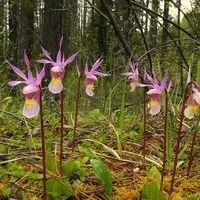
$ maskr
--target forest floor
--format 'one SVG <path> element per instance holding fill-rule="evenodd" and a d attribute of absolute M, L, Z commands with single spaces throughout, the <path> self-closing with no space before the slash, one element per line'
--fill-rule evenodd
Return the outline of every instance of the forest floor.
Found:
<path fill-rule="evenodd" d="M 70 160 L 76 160 L 79 164 L 78 173 L 70 179 L 70 183 L 75 192 L 69 199 L 105 199 L 104 191 L 103 187 L 95 176 L 88 161 L 90 157 L 94 155 L 103 161 L 107 166 L 112 175 L 113 191 L 111 200 L 129 200 L 146 199 L 141 197 L 141 192 L 145 185 L 152 181 L 152 177 L 147 176 L 150 169 L 153 165 L 161 172 L 162 160 L 162 124 L 159 125 L 149 120 L 147 128 L 146 154 L 145 161 L 142 152 L 142 146 L 143 142 L 141 123 L 129 123 L 137 119 L 128 116 L 125 125 L 124 123 L 123 137 L 121 136 L 122 151 L 121 156 L 117 148 L 118 146 L 115 134 L 115 127 L 107 120 L 103 116 L 98 116 L 98 110 L 87 115 L 87 120 L 83 117 L 79 119 L 79 125 L 77 130 L 76 147 L 73 153 L 71 151 L 73 132 L 73 125 L 65 125 L 64 163 Z M 0 139 L 0 199 L 33 200 L 41 199 L 42 189 L 41 148 L 39 133 L 41 133 L 39 128 L 27 128 L 23 122 L 17 122 L 8 127 L 1 126 Z M 170 198 L 173 200 L 200 200 L 200 167 L 198 165 L 200 158 L 195 158 L 193 167 L 190 175 L 186 175 L 187 157 L 187 150 L 184 157 L 179 163 L 178 173 L 175 182 L 174 191 Z M 46 147 L 53 157 L 57 157 L 59 150 L 59 122 L 57 125 L 46 122 Z M 168 194 L 171 180 L 171 172 L 166 171 L 163 188 L 165 196 L 168 198 Z M 158 198 L 149 197 L 149 200 L 161 200 Z M 50 169 L 48 173 L 48 178 L 53 175 Z M 56 176 L 59 176 L 58 169 L 55 169 Z M 49 159 L 46 164 L 49 165 Z M 65 198 L 56 198 L 59 199 L 67 199 Z"/>

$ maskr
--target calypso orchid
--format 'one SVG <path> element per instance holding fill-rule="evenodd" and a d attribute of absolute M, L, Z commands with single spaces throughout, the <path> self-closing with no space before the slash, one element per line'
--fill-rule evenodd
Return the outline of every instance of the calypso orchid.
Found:
<path fill-rule="evenodd" d="M 200 87 L 197 87 L 197 86 L 192 89 L 193 92 L 189 97 L 186 104 L 186 109 L 184 111 L 184 116 L 188 118 L 188 119 L 192 119 L 193 118 L 198 114 L 200 113 Z"/>
<path fill-rule="evenodd" d="M 121 74 L 127 76 L 128 79 L 130 83 L 130 88 L 131 86 L 130 92 L 131 92 L 135 91 L 136 87 L 144 87 L 145 85 L 139 83 L 139 74 L 138 65 L 135 63 L 130 61 L 129 64 L 131 68 L 132 71 L 130 72 L 128 72 Z"/>
<path fill-rule="evenodd" d="M 165 74 L 161 82 L 159 83 L 156 77 L 154 71 L 153 74 L 153 78 L 148 74 L 146 73 L 147 78 L 150 82 L 152 84 L 148 85 L 151 89 L 146 93 L 150 96 L 150 102 L 149 100 L 148 106 L 150 109 L 150 111 L 149 111 L 151 115 L 155 115 L 159 113 L 161 110 L 162 92 L 165 90 L 169 91 L 171 87 L 172 82 L 170 80 L 168 87 L 167 86 L 167 82 L 168 76 L 169 75 Z"/>
<path fill-rule="evenodd" d="M 52 67 L 50 72 L 51 78 L 51 80 L 48 87 L 51 93 L 56 94 L 60 93 L 63 89 L 63 82 L 65 71 L 66 66 L 72 62 L 75 58 L 77 54 L 78 53 L 76 53 L 72 55 L 68 58 L 67 57 L 66 61 L 64 55 L 62 56 L 61 50 L 63 38 L 61 38 L 60 43 L 60 45 L 59 50 L 57 54 L 56 61 L 53 61 L 48 52 L 43 48 L 42 49 L 43 53 L 46 57 L 48 59 L 45 59 L 37 60 L 37 62 L 46 64 L 50 64 L 54 67 Z"/>
<path fill-rule="evenodd" d="M 98 79 L 98 77 L 102 77 L 110 75 L 108 74 L 102 73 L 98 71 L 97 72 L 97 68 L 99 68 L 102 63 L 102 61 L 100 57 L 92 66 L 90 70 L 89 71 L 88 66 L 86 62 L 84 73 L 86 77 L 85 82 L 86 90 L 85 90 L 87 95 L 89 96 L 93 96 L 94 94 L 94 85 L 95 83 Z"/>
<path fill-rule="evenodd" d="M 19 68 L 12 65 L 11 64 L 11 69 L 19 76 L 24 80 L 20 81 L 10 81 L 7 83 L 11 86 L 15 86 L 19 84 L 25 84 L 24 88 L 23 88 L 22 92 L 25 98 L 25 101 L 23 109 L 23 115 L 28 118 L 32 118 L 38 115 L 40 110 L 39 102 L 40 94 L 40 87 L 42 80 L 45 75 L 45 70 L 44 66 L 43 69 L 38 73 L 37 74 L 35 78 L 34 78 L 32 73 L 30 70 L 30 62 L 25 52 L 24 55 L 24 61 L 28 69 L 28 71 L 27 75 L 20 70 Z"/>

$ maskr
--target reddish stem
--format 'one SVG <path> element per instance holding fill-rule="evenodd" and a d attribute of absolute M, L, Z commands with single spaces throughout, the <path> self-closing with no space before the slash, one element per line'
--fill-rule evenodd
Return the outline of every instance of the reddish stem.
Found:
<path fill-rule="evenodd" d="M 183 103 L 180 116 L 179 129 L 178 127 L 177 137 L 176 141 L 177 141 L 175 148 L 175 155 L 173 171 L 172 176 L 170 189 L 169 194 L 170 195 L 172 194 L 174 185 L 175 178 L 177 167 L 179 151 L 180 148 L 181 138 L 182 129 L 184 117 L 184 112 L 186 103 L 188 96 L 188 89 L 189 85 L 193 83 L 194 82 L 189 82 L 186 86 L 184 93 Z"/>
<path fill-rule="evenodd" d="M 166 94 L 165 103 L 165 117 L 164 132 L 164 140 L 163 155 L 163 163 L 161 177 L 160 189 L 162 192 L 163 186 L 164 177 L 166 162 L 166 158 L 167 152 L 166 154 L 167 146 L 167 131 L 168 115 L 168 93 L 166 89 L 165 90 L 165 96 Z"/>
<path fill-rule="evenodd" d="M 45 140 L 44 127 L 43 112 L 42 97 L 42 90 L 40 85 L 40 97 L 39 102 L 40 100 L 39 104 L 40 102 L 40 118 L 41 132 L 42 148 L 42 158 L 43 174 L 43 199 L 46 200 L 47 200 L 47 196 L 46 183 L 47 180 L 46 175 L 46 165 L 45 154 L 46 156 L 45 149 Z"/>
<path fill-rule="evenodd" d="M 143 93 L 144 98 L 142 99 L 144 99 L 143 106 L 143 111 L 144 115 L 143 122 L 143 165 L 145 163 L 146 149 L 146 90 L 144 87 L 144 95 Z"/>
<path fill-rule="evenodd" d="M 189 157 L 189 159 L 187 171 L 188 176 L 190 174 L 193 162 L 194 154 L 193 156 L 194 147 L 196 139 L 196 138 L 198 131 L 198 126 L 200 119 L 200 114 L 198 117 L 197 123 L 194 134 L 193 135 L 191 147 Z"/>
<path fill-rule="evenodd" d="M 62 167 L 63 153 L 63 149 L 64 133 L 64 126 L 63 128 L 64 124 L 64 96 L 63 89 L 60 94 L 60 157 L 59 161 L 60 167 L 60 173 L 62 177 Z"/>
<path fill-rule="evenodd" d="M 80 96 L 81 80 L 82 74 L 79 75 L 77 90 L 76 97 L 76 102 L 75 113 L 74 126 L 73 139 L 72 152 L 73 154 L 75 146 L 76 138 L 77 124 L 78 120 L 79 108 Z"/>

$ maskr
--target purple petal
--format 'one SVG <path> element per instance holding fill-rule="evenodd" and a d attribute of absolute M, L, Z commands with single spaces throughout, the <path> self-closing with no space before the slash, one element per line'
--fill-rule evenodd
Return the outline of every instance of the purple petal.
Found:
<path fill-rule="evenodd" d="M 91 69 L 93 71 L 94 71 L 101 65 L 103 61 L 99 59 L 101 59 L 100 57 L 93 65 Z"/>
<path fill-rule="evenodd" d="M 164 76 L 163 80 L 161 81 L 161 85 L 159 85 L 163 88 L 166 88 L 167 78 L 168 80 L 168 75 L 167 72 Z"/>
<path fill-rule="evenodd" d="M 32 72 L 29 70 L 28 71 L 28 80 L 30 81 L 34 79 L 33 76 Z"/>
<path fill-rule="evenodd" d="M 96 80 L 97 81 L 98 80 L 96 76 L 90 73 L 87 75 L 86 74 L 86 78 Z"/>
<path fill-rule="evenodd" d="M 93 75 L 101 77 L 109 76 L 109 74 L 102 73 L 97 71 L 92 72 Z"/>
<path fill-rule="evenodd" d="M 169 92 L 172 86 L 172 79 L 169 83 L 167 90 L 167 92 Z"/>
<path fill-rule="evenodd" d="M 40 59 L 42 60 L 35 60 L 39 63 L 41 63 L 45 64 L 52 63 L 51 61 L 44 59 Z"/>
<path fill-rule="evenodd" d="M 132 72 L 126 72 L 121 74 L 124 76 L 128 76 L 126 77 L 132 76 L 135 74 Z"/>
<path fill-rule="evenodd" d="M 63 35 L 60 40 L 59 48 L 61 49 L 62 47 L 63 39 Z"/>
<path fill-rule="evenodd" d="M 8 84 L 9 86 L 13 86 L 12 87 L 22 83 L 25 83 L 25 81 L 9 81 Z"/>
<path fill-rule="evenodd" d="M 52 60 L 48 52 L 42 47 L 41 46 L 43 54 L 51 61 L 52 61 Z"/>
<path fill-rule="evenodd" d="M 87 76 L 89 72 L 88 68 L 88 64 L 86 62 L 84 72 L 86 76 Z"/>
<path fill-rule="evenodd" d="M 77 54 L 76 52 L 75 54 L 74 54 L 67 59 L 64 63 L 64 67 L 70 63 L 74 60 Z"/>
<path fill-rule="evenodd" d="M 146 84 L 136 83 L 136 86 L 139 87 L 150 87 L 150 85 Z"/>
<path fill-rule="evenodd" d="M 61 50 L 60 48 L 57 54 L 56 61 L 58 63 L 62 62 L 61 61 Z"/>
<path fill-rule="evenodd" d="M 30 62 L 26 53 L 25 51 L 24 54 L 24 61 L 27 67 L 30 67 Z"/>
<path fill-rule="evenodd" d="M 37 74 L 37 76 L 36 81 L 37 85 L 40 85 L 42 81 L 43 77 L 44 79 L 45 73 L 45 67 L 43 67 L 43 69 L 39 72 L 41 73 Z"/>
<path fill-rule="evenodd" d="M 25 74 L 18 68 L 14 66 L 11 66 L 11 69 L 19 76 L 25 80 L 28 80 Z"/>
<path fill-rule="evenodd" d="M 154 89 L 151 89 L 146 93 L 150 95 L 153 94 L 161 94 L 161 90 L 160 89 L 152 88 Z"/>

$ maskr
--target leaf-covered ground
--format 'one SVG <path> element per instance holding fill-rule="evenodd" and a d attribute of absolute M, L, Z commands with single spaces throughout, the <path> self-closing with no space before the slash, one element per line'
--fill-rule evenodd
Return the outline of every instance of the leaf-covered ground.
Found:
<path fill-rule="evenodd" d="M 146 152 L 145 161 L 142 153 L 143 135 L 143 129 L 142 118 L 131 115 L 127 115 L 124 120 L 123 127 L 118 125 L 120 117 L 116 114 L 109 119 L 101 114 L 98 109 L 93 111 L 81 114 L 78 121 L 78 125 L 75 151 L 71 152 L 72 147 L 73 129 L 73 120 L 67 125 L 65 125 L 65 135 L 64 164 L 67 163 L 62 181 L 66 183 L 64 188 L 56 183 L 58 190 L 63 194 L 63 198 L 58 196 L 53 199 L 67 199 L 67 195 L 74 194 L 68 199 L 105 199 L 105 185 L 101 184 L 101 180 L 95 175 L 95 171 L 92 167 L 91 159 L 101 159 L 107 166 L 111 174 L 113 186 L 113 191 L 111 197 L 114 200 L 127 200 L 138 199 L 161 200 L 163 196 L 157 197 L 152 196 L 145 197 L 146 194 L 156 189 L 152 183 L 159 185 L 160 175 L 156 170 L 161 170 L 162 162 L 163 145 L 162 132 L 163 132 L 162 115 L 155 119 L 148 117 Z M 10 125 L 4 126 L 4 120 L 1 121 L 0 144 L 0 199 L 33 200 L 41 199 L 42 191 L 41 145 L 40 140 L 40 129 L 35 121 L 25 122 L 18 119 L 13 120 L 11 116 L 5 119 L 10 121 Z M 175 183 L 174 194 L 169 198 L 175 200 L 200 200 L 200 183 L 199 150 L 196 146 L 196 156 L 194 160 L 194 165 L 190 177 L 186 173 L 187 161 L 190 142 L 190 136 L 187 134 L 190 129 L 186 125 L 182 148 L 184 151 L 180 154 L 178 173 Z M 45 121 L 47 157 L 48 179 L 50 180 L 49 185 L 54 185 L 53 180 L 59 180 L 59 171 L 57 162 L 59 150 L 59 123 L 53 115 L 50 120 Z M 164 186 L 164 194 L 167 198 L 171 179 L 170 172 L 173 163 L 169 163 L 166 172 Z M 56 195 L 56 189 L 49 187 L 49 191 Z M 119 141 L 121 141 L 122 152 L 118 151 L 120 146 Z M 69 183 L 69 191 L 65 188 Z"/>

